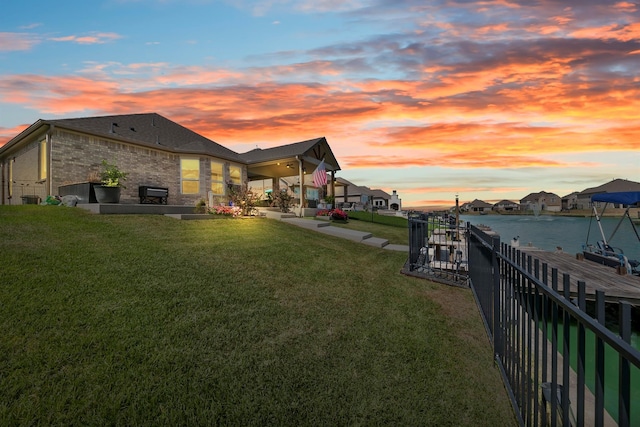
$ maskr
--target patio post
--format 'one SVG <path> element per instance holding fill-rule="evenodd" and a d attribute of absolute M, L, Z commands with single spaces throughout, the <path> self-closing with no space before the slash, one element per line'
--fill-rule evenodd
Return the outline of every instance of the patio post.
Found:
<path fill-rule="evenodd" d="M 304 188 L 304 175 L 303 160 L 299 158 L 298 157 L 299 169 L 299 177 L 300 187 L 299 196 L 300 202 L 299 206 L 300 210 L 300 217 L 303 217 L 305 199 Z"/>

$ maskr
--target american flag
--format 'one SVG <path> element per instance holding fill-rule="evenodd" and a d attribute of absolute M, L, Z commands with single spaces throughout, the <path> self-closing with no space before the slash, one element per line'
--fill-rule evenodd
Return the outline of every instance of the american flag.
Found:
<path fill-rule="evenodd" d="M 322 187 L 323 185 L 327 185 L 327 176 L 325 166 L 324 159 L 323 159 L 314 171 L 313 174 L 313 182 L 315 187 Z"/>

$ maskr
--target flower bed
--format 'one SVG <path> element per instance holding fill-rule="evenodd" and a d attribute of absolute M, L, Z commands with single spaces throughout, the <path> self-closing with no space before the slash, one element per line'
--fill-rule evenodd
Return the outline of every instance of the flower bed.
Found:
<path fill-rule="evenodd" d="M 348 219 L 348 213 L 340 209 L 333 209 L 331 212 L 330 216 L 332 220 L 343 221 L 347 221 Z"/>
<path fill-rule="evenodd" d="M 236 217 L 242 214 L 241 208 L 236 206 L 231 206 L 220 205 L 216 206 L 209 207 L 209 214 L 228 216 Z"/>
<path fill-rule="evenodd" d="M 336 209 L 329 210 L 323 209 L 325 210 L 320 210 L 315 214 L 318 219 L 335 221 L 346 222 L 348 221 L 348 214 L 344 211 L 336 208 Z"/>

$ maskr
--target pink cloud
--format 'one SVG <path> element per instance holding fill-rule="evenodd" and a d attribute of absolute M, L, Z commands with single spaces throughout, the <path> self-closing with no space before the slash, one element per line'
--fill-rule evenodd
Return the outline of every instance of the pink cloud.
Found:
<path fill-rule="evenodd" d="M 31 34 L 23 33 L 0 32 L 0 52 L 20 51 L 24 51 L 29 50 L 41 41 L 38 38 Z"/>
<path fill-rule="evenodd" d="M 80 44 L 102 44 L 120 39 L 122 36 L 118 34 L 114 33 L 94 33 L 94 34 L 82 36 L 74 35 L 65 36 L 61 37 L 52 37 L 47 40 L 59 42 L 72 42 Z"/>

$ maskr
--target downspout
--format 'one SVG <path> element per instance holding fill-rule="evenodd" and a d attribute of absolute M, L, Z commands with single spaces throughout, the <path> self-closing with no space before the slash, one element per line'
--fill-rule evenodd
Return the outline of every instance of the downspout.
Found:
<path fill-rule="evenodd" d="M 0 205 L 4 205 L 5 203 L 5 164 L 3 160 L 0 164 L 1 185 Z"/>
<path fill-rule="evenodd" d="M 47 141 L 47 177 L 46 177 L 48 184 L 48 195 L 53 196 L 54 192 L 53 191 L 52 166 L 52 140 L 53 142 L 52 134 L 56 126 L 50 123 L 49 129 L 46 135 Z"/>
<path fill-rule="evenodd" d="M 303 161 L 297 154 L 296 156 L 296 160 L 298 160 L 299 166 L 299 170 L 300 192 L 300 212 L 299 217 L 303 217 L 305 197 L 304 199 L 304 178 Z"/>

